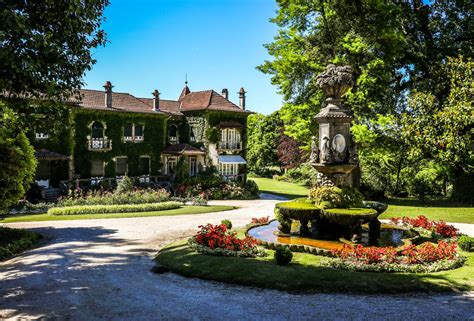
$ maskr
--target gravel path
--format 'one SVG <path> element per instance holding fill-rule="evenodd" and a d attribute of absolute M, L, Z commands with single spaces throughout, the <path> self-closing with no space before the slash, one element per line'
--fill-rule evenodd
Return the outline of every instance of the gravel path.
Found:
<path fill-rule="evenodd" d="M 213 320 L 225 319 L 240 320 L 318 319 L 331 320 L 366 320 L 371 319 L 394 320 L 474 320 L 474 294 L 377 296 L 334 294 L 297 295 L 276 291 L 240 287 L 193 279 L 188 279 L 169 273 L 158 275 L 149 271 L 154 265 L 151 259 L 158 249 L 168 242 L 192 234 L 198 225 L 209 222 L 217 223 L 224 218 L 230 218 L 235 226 L 244 226 L 252 217 L 272 215 L 275 201 L 266 200 L 231 202 L 243 207 L 234 211 L 182 216 L 16 223 L 7 226 L 28 228 L 47 236 L 48 242 L 43 246 L 0 264 L 0 320 L 26 320 L 35 319 L 62 320 L 139 320 L 174 319 Z M 230 203 L 223 201 L 214 204 Z"/>

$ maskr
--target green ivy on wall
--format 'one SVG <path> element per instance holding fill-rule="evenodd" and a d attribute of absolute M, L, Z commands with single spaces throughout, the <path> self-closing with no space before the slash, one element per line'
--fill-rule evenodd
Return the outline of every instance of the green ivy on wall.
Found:
<path fill-rule="evenodd" d="M 82 178 L 89 178 L 91 169 L 91 160 L 102 160 L 106 163 L 105 170 L 105 177 L 116 177 L 114 158 L 118 156 L 127 156 L 128 172 L 129 176 L 139 176 L 139 156 L 150 156 L 151 160 L 150 169 L 151 175 L 158 175 L 162 166 L 160 159 L 160 155 L 165 146 L 165 141 L 167 137 L 166 115 L 154 115 L 127 113 L 121 113 L 79 109 L 75 111 L 74 123 L 75 121 L 75 149 L 74 153 L 75 171 Z M 112 140 L 112 150 L 104 152 L 96 151 L 89 151 L 87 147 L 87 136 L 91 135 L 91 130 L 89 126 L 93 121 L 101 121 L 106 125 L 105 136 Z M 141 123 L 144 127 L 144 141 L 139 143 L 129 142 L 123 142 L 123 128 L 126 123 Z"/>

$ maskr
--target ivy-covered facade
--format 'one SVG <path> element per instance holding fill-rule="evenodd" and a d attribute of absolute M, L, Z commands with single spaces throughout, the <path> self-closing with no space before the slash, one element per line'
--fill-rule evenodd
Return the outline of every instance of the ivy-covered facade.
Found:
<path fill-rule="evenodd" d="M 195 175 L 212 165 L 228 180 L 245 180 L 247 167 L 245 159 L 247 118 L 250 112 L 245 109 L 245 92 L 242 87 L 239 93 L 239 106 L 229 101 L 226 88 L 220 94 L 212 90 L 191 92 L 186 84 L 177 100 L 161 100 L 159 91 L 155 90 L 150 98 L 139 98 L 126 93 L 115 93 L 112 84 L 108 81 L 102 90 L 81 90 L 79 98 L 72 99 L 65 104 L 69 107 L 61 120 L 61 131 L 49 132 L 48 127 L 36 128 L 29 134 L 38 159 L 37 183 L 45 188 L 58 187 L 61 182 L 87 182 L 92 185 L 102 181 L 110 181 L 125 175 L 136 177 L 142 182 L 173 180 L 178 164 L 186 161 L 190 176 Z"/>

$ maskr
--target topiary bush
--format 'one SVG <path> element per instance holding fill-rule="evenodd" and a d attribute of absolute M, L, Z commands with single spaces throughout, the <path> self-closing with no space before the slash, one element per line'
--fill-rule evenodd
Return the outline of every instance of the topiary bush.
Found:
<path fill-rule="evenodd" d="M 345 187 L 341 188 L 334 186 L 319 186 L 321 187 L 316 187 L 310 190 L 310 194 L 309 195 L 310 199 L 314 201 L 316 205 L 322 208 L 339 208 L 362 207 L 363 203 L 364 196 L 356 188 L 350 187 Z"/>
<path fill-rule="evenodd" d="M 458 240 L 457 242 L 459 247 L 464 251 L 469 252 L 471 252 L 474 246 L 474 238 L 466 235 L 462 235 Z"/>
<path fill-rule="evenodd" d="M 232 222 L 229 220 L 227 219 L 225 219 L 221 221 L 221 224 L 224 224 L 226 226 L 228 230 L 232 229 Z"/>
<path fill-rule="evenodd" d="M 293 253 L 290 251 L 289 247 L 283 246 L 284 247 L 279 247 L 275 250 L 274 257 L 275 260 L 278 265 L 288 265 L 291 261 L 293 257 Z"/>
<path fill-rule="evenodd" d="M 306 221 L 318 218 L 320 213 L 320 208 L 318 207 L 309 200 L 305 198 L 299 198 L 292 201 L 279 203 L 275 204 L 275 209 L 279 209 L 278 210 L 280 217 L 287 219 L 294 219 L 302 221 Z"/>

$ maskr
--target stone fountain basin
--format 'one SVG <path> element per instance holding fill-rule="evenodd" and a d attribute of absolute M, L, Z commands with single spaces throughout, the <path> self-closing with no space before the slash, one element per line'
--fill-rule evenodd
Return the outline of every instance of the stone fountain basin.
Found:
<path fill-rule="evenodd" d="M 336 224 L 350 226 L 359 223 L 365 224 L 376 218 L 381 214 L 374 209 L 370 208 L 335 208 L 331 209 L 322 209 L 320 215 L 330 222 Z"/>

